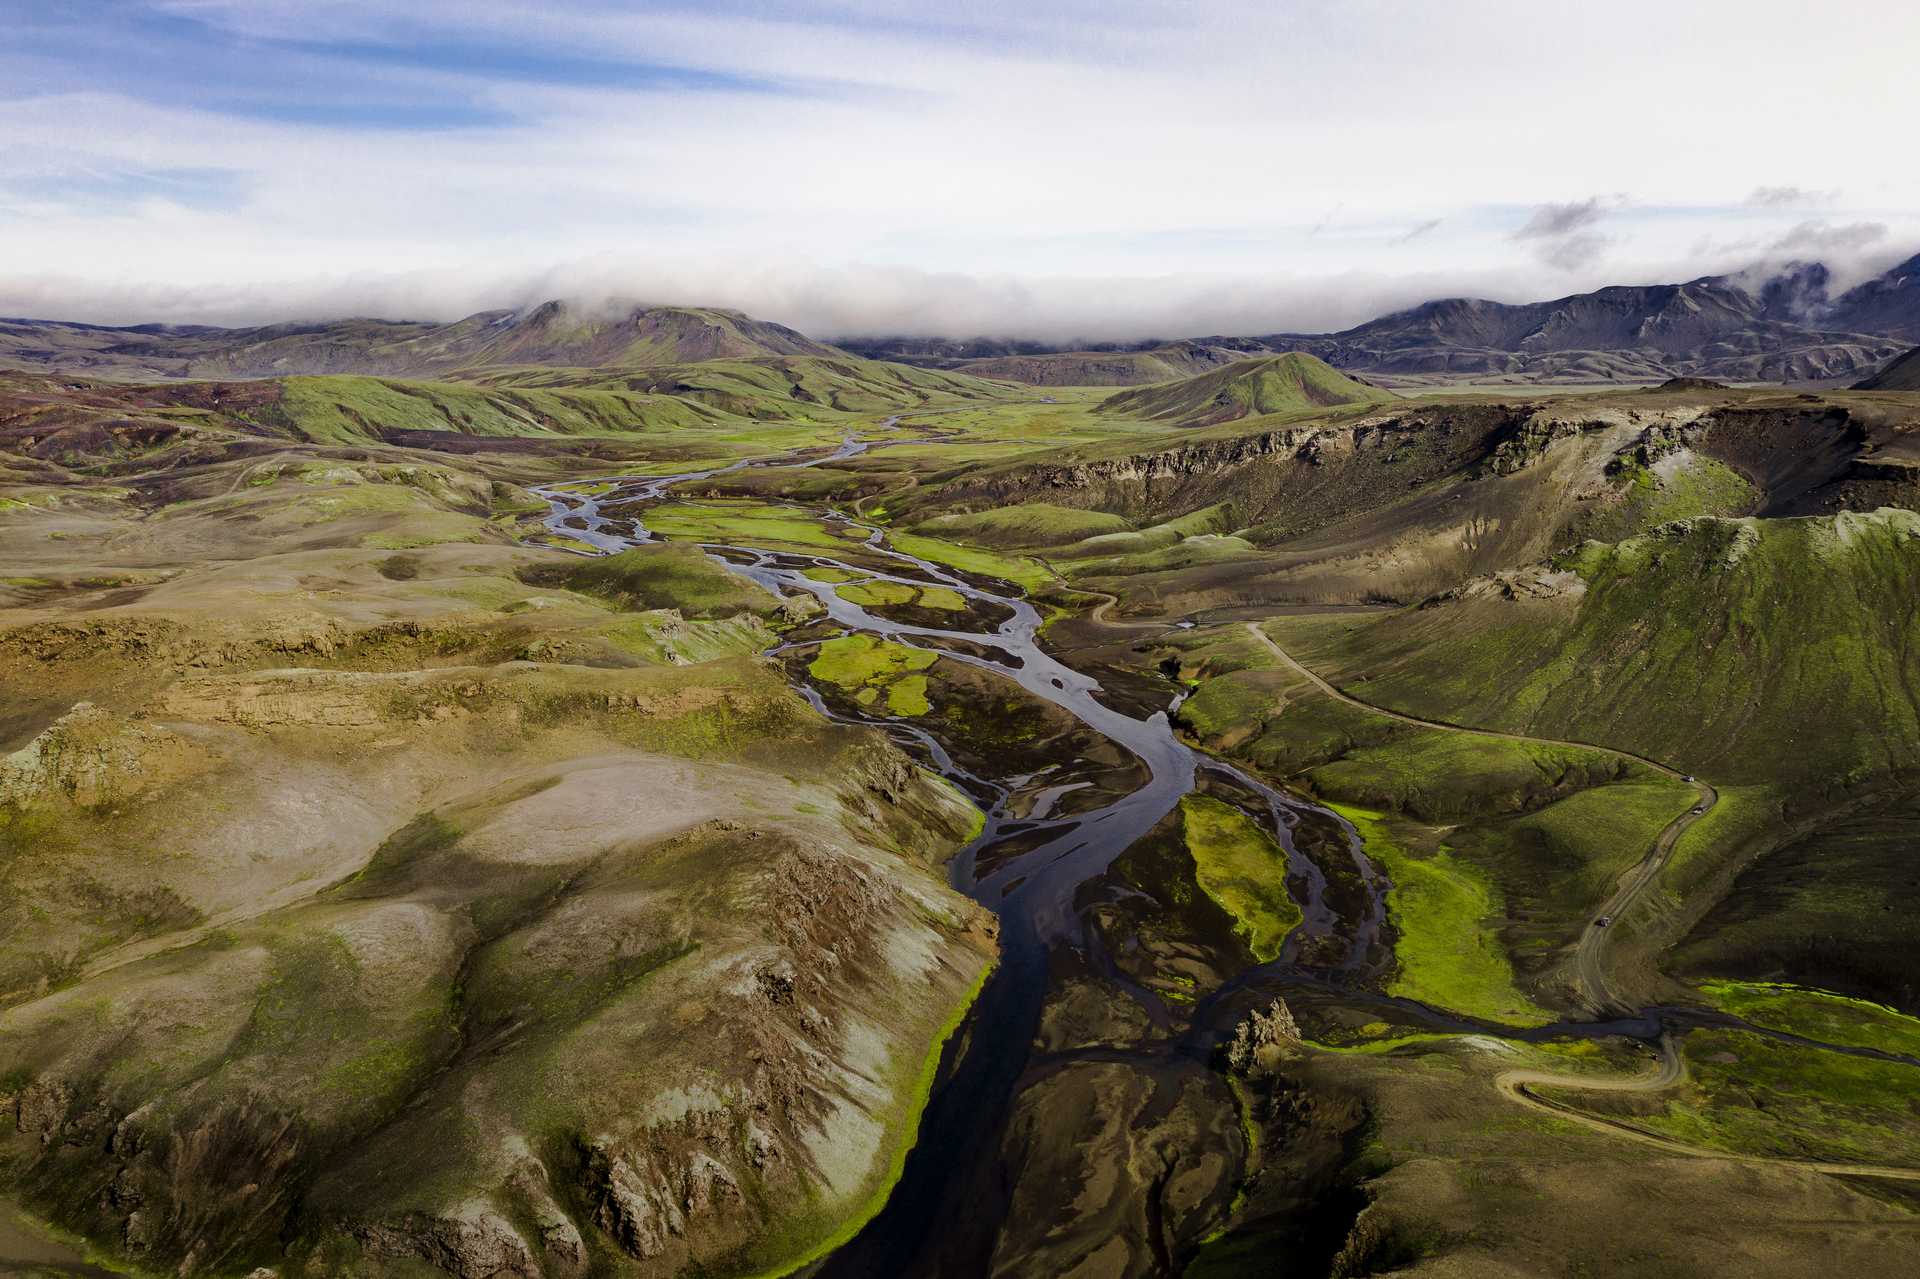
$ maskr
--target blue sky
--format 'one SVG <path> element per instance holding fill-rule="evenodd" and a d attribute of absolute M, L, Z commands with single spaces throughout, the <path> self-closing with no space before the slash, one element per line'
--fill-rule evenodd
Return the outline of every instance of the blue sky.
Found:
<path fill-rule="evenodd" d="M 829 335 L 884 330 L 1104 336 L 1331 327 L 1443 292 L 1524 298 L 1821 254 L 1856 272 L 1920 248 L 1920 176 L 1903 164 L 1920 11 L 1875 3 L 1691 0 L 1594 6 L 1310 0 L 1196 6 L 1163 0 L 914 6 L 867 0 L 670 5 L 564 0 L 23 0 L 0 47 L 0 313 L 235 322 L 357 313 L 447 316 L 557 293 L 735 305 Z"/>

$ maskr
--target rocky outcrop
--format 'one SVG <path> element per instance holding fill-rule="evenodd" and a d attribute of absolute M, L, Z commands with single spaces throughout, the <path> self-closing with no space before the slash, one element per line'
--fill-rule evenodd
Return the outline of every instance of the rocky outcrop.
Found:
<path fill-rule="evenodd" d="M 1237 1074 L 1246 1075 L 1258 1065 L 1269 1068 L 1285 1054 L 1298 1049 L 1303 1036 L 1284 998 L 1276 997 L 1266 1010 L 1254 1009 L 1235 1027 L 1235 1034 L 1224 1050 L 1227 1067 Z"/>
<path fill-rule="evenodd" d="M 363 1226 L 355 1234 L 369 1253 L 382 1258 L 415 1257 L 459 1279 L 539 1279 L 548 1273 L 524 1239 L 502 1215 L 481 1201 L 465 1205 L 458 1214 L 446 1216 L 409 1215 L 398 1224 Z"/>
<path fill-rule="evenodd" d="M 205 747 L 163 727 L 123 719 L 88 702 L 80 702 L 18 751 L 0 757 L 0 805 L 24 806 L 58 799 L 83 807 L 94 807 L 136 797 L 146 790 L 169 785 L 206 770 L 213 758 Z"/>

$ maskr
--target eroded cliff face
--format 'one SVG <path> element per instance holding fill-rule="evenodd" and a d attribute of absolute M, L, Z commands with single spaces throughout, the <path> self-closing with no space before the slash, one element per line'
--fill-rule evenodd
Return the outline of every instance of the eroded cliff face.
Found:
<path fill-rule="evenodd" d="M 1829 404 L 1811 396 L 1757 399 L 1706 384 L 1639 401 L 1625 398 L 1564 399 L 1538 404 L 1420 406 L 1336 424 L 1309 423 L 1089 460 L 1040 461 L 959 476 L 907 505 L 916 515 L 1033 501 L 1113 512 L 1144 522 L 1169 518 L 1224 500 L 1235 500 L 1247 526 L 1269 524 L 1295 531 L 1398 501 L 1413 489 L 1442 480 L 1513 476 L 1541 462 L 1559 442 L 1583 438 L 1603 442 L 1612 453 L 1638 449 L 1632 460 L 1646 466 L 1678 448 L 1695 448 L 1734 467 L 1771 501 L 1800 501 L 1812 488 L 1826 490 L 1848 481 L 1905 482 L 1920 459 L 1915 422 L 1882 406 Z"/>
<path fill-rule="evenodd" d="M 1282 500 L 1292 486 L 1277 477 L 1292 472 L 1313 485 L 1324 486 L 1355 463 L 1396 465 L 1396 486 L 1383 497 L 1482 461 L 1509 439 L 1553 428 L 1560 415 L 1526 406 L 1495 405 L 1382 413 L 1338 424 L 1311 423 L 1185 443 L 1130 455 L 1081 461 L 1039 462 L 954 480 L 926 500 L 948 510 L 982 508 L 989 503 L 1041 502 L 1111 511 L 1143 519 L 1167 518 L 1230 496 L 1241 498 L 1250 524 L 1283 513 Z"/>

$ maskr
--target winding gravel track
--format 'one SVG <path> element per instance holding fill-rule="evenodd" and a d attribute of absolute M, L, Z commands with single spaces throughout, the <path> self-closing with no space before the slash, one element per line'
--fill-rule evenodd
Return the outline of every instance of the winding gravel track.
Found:
<path fill-rule="evenodd" d="M 1615 1093 L 1654 1093 L 1674 1088 L 1686 1079 L 1684 1064 L 1672 1036 L 1661 1036 L 1661 1062 L 1654 1071 L 1626 1077 L 1567 1075 L 1524 1069 L 1505 1071 L 1494 1079 L 1496 1089 L 1510 1099 L 1609 1136 L 1621 1137 L 1671 1154 L 1739 1163 L 1776 1166 L 1832 1175 L 1860 1176 L 1920 1182 L 1920 1168 L 1797 1159 L 1741 1153 L 1688 1144 L 1647 1132 L 1624 1121 L 1597 1116 L 1539 1095 L 1535 1090 L 1544 1087 Z"/>

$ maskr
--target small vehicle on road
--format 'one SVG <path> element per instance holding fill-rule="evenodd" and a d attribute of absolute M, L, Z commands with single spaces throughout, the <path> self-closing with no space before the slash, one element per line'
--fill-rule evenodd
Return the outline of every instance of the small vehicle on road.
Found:
<path fill-rule="evenodd" d="M 1612 921 L 1610 915 L 1603 915 L 1594 920 L 1594 926 L 1598 928 L 1604 928 L 1609 927 Z"/>
<path fill-rule="evenodd" d="M 1707 811 L 1704 805 L 1699 806 L 1695 806 L 1691 811 L 1692 815 L 1698 816 L 1703 814 Z"/>

